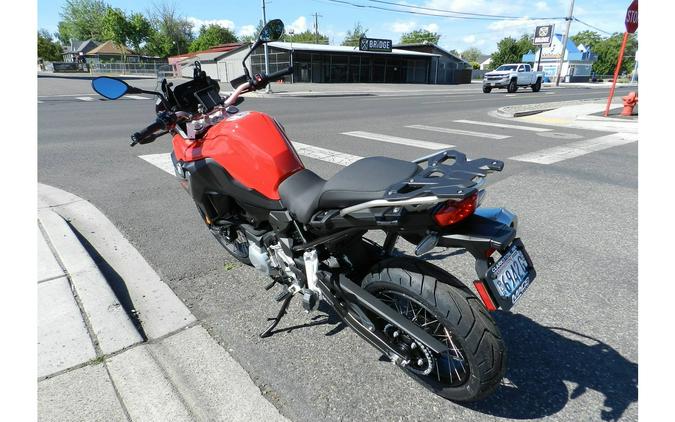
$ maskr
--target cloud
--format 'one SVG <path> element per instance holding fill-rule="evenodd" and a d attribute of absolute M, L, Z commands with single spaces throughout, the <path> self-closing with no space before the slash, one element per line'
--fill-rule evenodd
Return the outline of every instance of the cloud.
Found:
<path fill-rule="evenodd" d="M 305 32 L 307 29 L 307 21 L 305 17 L 304 16 L 300 16 L 288 26 L 288 29 L 292 29 L 296 34 L 299 33 Z"/>
<path fill-rule="evenodd" d="M 433 23 L 423 26 L 423 30 L 424 29 L 431 32 L 437 32 L 439 31 L 439 27 L 438 24 L 434 23 Z"/>
<path fill-rule="evenodd" d="M 254 25 L 244 25 L 239 28 L 238 33 L 239 36 L 254 36 L 256 32 L 256 26 Z"/>
<path fill-rule="evenodd" d="M 488 29 L 495 31 L 499 31 L 519 29 L 526 30 L 532 28 L 532 33 L 537 25 L 543 25 L 549 22 L 546 20 L 533 20 L 526 17 L 521 18 L 504 20 L 492 22 L 488 25 Z"/>
<path fill-rule="evenodd" d="M 548 5 L 545 1 L 539 1 L 535 3 L 535 7 L 537 11 L 547 11 L 550 9 Z"/>
<path fill-rule="evenodd" d="M 470 35 L 463 37 L 461 40 L 468 44 L 472 44 L 475 43 L 476 39 L 476 36 L 474 35 Z"/>
<path fill-rule="evenodd" d="M 198 18 L 192 17 L 188 17 L 187 20 L 193 24 L 193 32 L 198 33 L 201 26 L 206 26 L 214 24 L 233 30 L 235 27 L 234 21 L 223 19 L 207 20 L 203 20 Z"/>
<path fill-rule="evenodd" d="M 396 33 L 404 33 L 412 31 L 416 26 L 416 22 L 414 21 L 408 21 L 404 22 L 400 21 L 397 21 L 391 25 L 391 30 Z"/>

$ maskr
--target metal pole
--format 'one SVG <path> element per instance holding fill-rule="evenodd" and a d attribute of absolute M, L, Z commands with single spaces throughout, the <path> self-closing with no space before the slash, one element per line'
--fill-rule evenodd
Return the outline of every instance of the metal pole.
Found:
<path fill-rule="evenodd" d="M 540 70 L 540 66 L 542 53 L 543 49 L 543 45 L 540 45 L 539 57 L 538 58 L 536 70 L 538 73 Z"/>
<path fill-rule="evenodd" d="M 264 53 L 265 73 L 269 75 L 269 68 L 268 47 L 266 42 L 264 45 Z M 266 25 L 267 21 L 266 22 L 266 17 L 265 0 L 262 0 L 263 25 Z M 268 84 L 265 91 L 266 93 L 270 93 L 271 91 L 270 84 Z"/>
<path fill-rule="evenodd" d="M 622 62 L 625 48 L 628 37 L 628 32 L 625 32 L 624 35 L 617 64 L 614 74 L 614 78 L 612 86 L 609 94 L 607 103 L 606 108 L 603 115 L 607 117 L 608 115 L 615 89 L 615 87 Z"/>
<path fill-rule="evenodd" d="M 559 60 L 556 78 L 556 86 L 559 86 L 561 73 L 564 60 L 565 50 L 566 52 L 566 46 L 569 34 L 570 27 L 573 14 L 574 0 L 571 0 L 569 12 L 568 16 L 566 18 L 566 30 L 564 36 L 562 40 L 562 48 L 561 55 Z"/>

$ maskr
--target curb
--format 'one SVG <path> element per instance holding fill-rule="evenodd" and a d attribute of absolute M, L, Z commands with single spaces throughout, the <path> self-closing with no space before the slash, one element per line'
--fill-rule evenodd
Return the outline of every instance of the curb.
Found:
<path fill-rule="evenodd" d="M 591 99 L 586 99 L 543 103 L 527 104 L 512 106 L 506 106 L 498 108 L 496 112 L 499 116 L 507 118 L 512 118 L 528 116 L 537 114 L 548 111 L 554 110 L 562 107 L 586 104 L 602 100 L 600 99 L 593 98 Z"/>
<path fill-rule="evenodd" d="M 38 415 L 40 420 L 151 420 L 193 421 L 198 420 L 258 420 L 287 422 L 287 420 L 264 395 L 245 370 L 209 333 L 106 216 L 89 202 L 75 195 L 44 184 L 38 184 L 38 215 L 52 249 L 72 283 L 74 295 L 89 331 L 88 337 L 94 344 L 96 358 L 45 375 L 38 380 Z M 138 332 L 120 305 L 124 300 L 119 291 L 127 294 L 142 324 Z M 68 291 L 64 276 L 44 280 L 42 285 Z M 50 349 L 42 357 L 46 363 L 63 355 Z M 44 329 L 53 328 L 46 320 L 51 314 L 46 311 L 40 315 L 46 322 Z"/>

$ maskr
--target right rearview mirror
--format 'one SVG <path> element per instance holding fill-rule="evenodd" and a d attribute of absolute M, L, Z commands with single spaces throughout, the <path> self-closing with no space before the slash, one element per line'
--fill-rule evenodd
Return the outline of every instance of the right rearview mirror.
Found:
<path fill-rule="evenodd" d="M 284 31 L 284 26 L 283 22 L 279 19 L 275 19 L 268 22 L 263 28 L 260 33 L 257 40 L 264 43 L 278 40 L 283 35 Z"/>

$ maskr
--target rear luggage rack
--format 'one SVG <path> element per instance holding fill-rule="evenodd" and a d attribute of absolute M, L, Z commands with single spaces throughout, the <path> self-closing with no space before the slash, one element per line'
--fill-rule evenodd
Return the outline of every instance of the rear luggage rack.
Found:
<path fill-rule="evenodd" d="M 399 182 L 389 187 L 383 199 L 390 201 L 402 201 L 425 196 L 434 196 L 440 199 L 462 199 L 471 195 L 484 183 L 484 178 L 490 173 L 503 170 L 504 165 L 503 161 L 486 158 L 481 158 L 468 161 L 466 155 L 456 150 L 444 150 L 417 159 L 412 162 L 419 164 L 426 163 L 426 167 L 410 179 Z M 449 160 L 453 160 L 453 163 L 445 163 Z"/>

